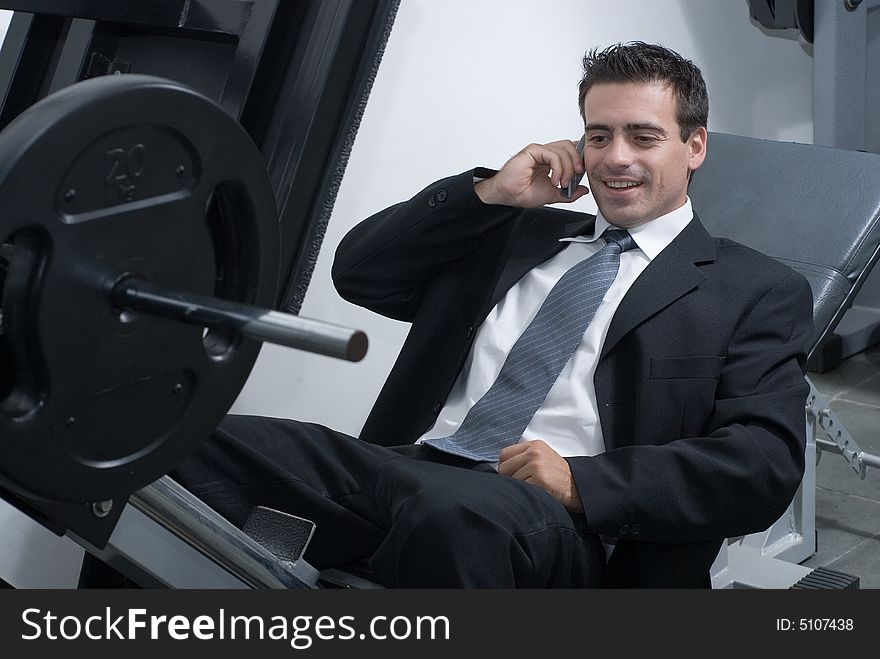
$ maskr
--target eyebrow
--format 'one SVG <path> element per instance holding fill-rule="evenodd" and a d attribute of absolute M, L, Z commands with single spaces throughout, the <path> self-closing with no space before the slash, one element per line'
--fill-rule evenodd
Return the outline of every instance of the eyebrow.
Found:
<path fill-rule="evenodd" d="M 641 123 L 629 123 L 624 126 L 624 132 L 632 132 L 642 130 L 648 130 L 657 132 L 663 135 L 667 135 L 665 129 L 658 125 L 647 122 Z M 600 131 L 613 132 L 613 129 L 608 125 L 596 123 L 591 123 L 585 126 L 585 132 L 594 131 Z"/>

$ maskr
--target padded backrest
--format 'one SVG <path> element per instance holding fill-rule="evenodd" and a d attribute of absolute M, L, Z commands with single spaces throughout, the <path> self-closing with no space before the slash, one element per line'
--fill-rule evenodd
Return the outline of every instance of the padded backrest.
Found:
<path fill-rule="evenodd" d="M 808 279 L 813 291 L 815 332 L 811 344 L 811 352 L 832 332 L 877 259 L 880 242 L 880 155 L 810 145 L 762 140 L 710 132 L 706 162 L 695 174 L 689 192 L 694 208 L 711 235 L 735 240 L 775 258 L 800 272 Z"/>

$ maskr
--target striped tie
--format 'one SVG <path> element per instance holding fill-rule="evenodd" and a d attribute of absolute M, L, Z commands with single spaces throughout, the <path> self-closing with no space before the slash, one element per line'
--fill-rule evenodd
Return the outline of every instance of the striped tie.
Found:
<path fill-rule="evenodd" d="M 479 461 L 497 462 L 500 450 L 518 442 L 565 366 L 573 355 L 605 295 L 617 276 L 621 253 L 636 246 L 632 237 L 625 230 L 609 230 L 602 234 L 607 243 L 592 256 L 569 269 L 553 287 L 535 317 L 513 346 L 495 382 L 484 396 L 470 409 L 458 430 L 448 437 L 424 440 L 424 443 L 446 452 Z"/>

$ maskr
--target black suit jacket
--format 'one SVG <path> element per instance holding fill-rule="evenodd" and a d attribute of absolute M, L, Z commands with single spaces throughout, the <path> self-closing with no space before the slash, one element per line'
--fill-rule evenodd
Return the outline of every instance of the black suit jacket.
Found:
<path fill-rule="evenodd" d="M 786 510 L 803 475 L 805 442 L 804 405 L 808 390 L 802 371 L 812 318 L 812 298 L 806 279 L 777 261 L 729 240 L 710 238 L 697 217 L 651 262 L 623 298 L 609 329 L 593 380 L 607 452 L 597 456 L 568 458 L 591 531 L 618 539 L 603 581 L 608 586 L 669 587 L 709 586 L 708 570 L 724 539 L 766 529 Z M 360 435 L 363 440 L 388 446 L 415 441 L 433 424 L 468 354 L 476 330 L 499 299 L 524 274 L 562 249 L 561 237 L 592 232 L 594 216 L 551 208 L 527 209 L 484 205 L 473 191 L 473 176 L 488 176 L 494 172 L 479 169 L 436 182 L 410 199 L 372 216 L 354 228 L 339 245 L 333 269 L 334 284 L 345 299 L 389 317 L 413 323 L 409 335 Z"/>

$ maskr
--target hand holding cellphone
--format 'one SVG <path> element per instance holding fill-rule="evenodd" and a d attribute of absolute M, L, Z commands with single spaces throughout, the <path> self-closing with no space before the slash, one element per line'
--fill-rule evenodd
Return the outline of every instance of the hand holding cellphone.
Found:
<path fill-rule="evenodd" d="M 562 195 L 567 198 L 571 198 L 580 182 L 584 178 L 584 173 L 577 173 L 571 178 L 567 187 L 562 189 L 561 190 Z M 583 156 L 585 141 L 585 134 L 579 141 L 576 148 L 581 157 Z"/>

